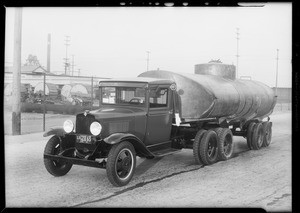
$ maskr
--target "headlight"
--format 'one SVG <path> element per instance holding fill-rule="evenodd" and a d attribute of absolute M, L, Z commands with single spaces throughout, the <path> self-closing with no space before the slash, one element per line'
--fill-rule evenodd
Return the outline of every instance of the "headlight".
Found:
<path fill-rule="evenodd" d="M 67 133 L 69 133 L 73 131 L 74 127 L 74 125 L 72 121 L 70 120 L 66 120 L 63 125 L 64 131 Z"/>
<path fill-rule="evenodd" d="M 102 129 L 102 127 L 100 123 L 98 122 L 93 122 L 90 126 L 90 132 L 95 136 L 99 135 Z"/>

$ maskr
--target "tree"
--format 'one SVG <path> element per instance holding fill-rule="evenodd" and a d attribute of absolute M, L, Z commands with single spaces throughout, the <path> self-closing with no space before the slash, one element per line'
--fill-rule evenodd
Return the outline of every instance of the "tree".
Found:
<path fill-rule="evenodd" d="M 29 53 L 27 60 L 26 58 L 26 63 L 23 65 L 28 66 L 32 66 L 32 65 L 36 66 L 40 66 L 39 59 L 38 61 L 37 56 L 30 54 Z"/>

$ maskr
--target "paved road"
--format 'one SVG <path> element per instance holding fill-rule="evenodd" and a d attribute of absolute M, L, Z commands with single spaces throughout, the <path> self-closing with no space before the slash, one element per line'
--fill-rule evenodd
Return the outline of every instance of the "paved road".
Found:
<path fill-rule="evenodd" d="M 42 138 L 42 133 L 38 133 L 19 136 L 5 136 L 5 161 L 6 203 L 7 207 L 260 207 L 270 211 L 291 211 L 291 113 L 276 113 L 270 118 L 273 122 L 273 136 L 271 145 L 258 151 L 248 150 L 245 139 L 240 137 L 234 137 L 235 149 L 233 158 L 225 162 L 219 162 L 210 166 L 195 165 L 191 150 L 184 150 L 180 153 L 153 160 L 137 158 L 137 169 L 132 181 L 126 186 L 117 188 L 112 186 L 107 179 L 105 170 L 74 165 L 70 172 L 65 176 L 57 178 L 48 174 L 43 164 L 43 150 L 48 138 Z"/>

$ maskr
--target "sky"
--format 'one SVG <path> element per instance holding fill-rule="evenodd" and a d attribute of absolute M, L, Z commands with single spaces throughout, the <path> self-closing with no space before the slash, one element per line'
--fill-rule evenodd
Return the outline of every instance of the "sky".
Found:
<path fill-rule="evenodd" d="M 237 43 L 237 28 L 239 28 L 239 51 L 238 72 L 239 76 L 251 76 L 252 80 L 260 81 L 271 87 L 275 87 L 276 75 L 276 59 L 277 49 L 279 49 L 278 72 L 278 87 L 291 87 L 292 71 L 291 63 L 292 53 L 292 3 L 269 3 L 262 7 L 104 7 L 60 7 L 29 7 L 23 8 L 22 23 L 22 63 L 25 63 L 29 54 L 36 55 L 41 65 L 47 67 L 47 34 L 51 34 L 51 71 L 60 74 L 64 73 L 64 59 L 66 55 L 65 36 L 70 36 L 70 45 L 68 49 L 68 57 L 71 61 L 74 56 L 75 71 L 80 70 L 80 75 L 110 78 L 118 77 L 135 77 L 147 70 L 147 51 L 149 51 L 149 70 L 158 69 L 171 71 L 179 73 L 194 73 L 195 64 L 206 63 L 213 59 L 220 59 L 223 63 L 236 65 Z M 6 11 L 5 66 L 12 66 L 13 58 L 14 18 L 15 8 L 7 6 Z"/>

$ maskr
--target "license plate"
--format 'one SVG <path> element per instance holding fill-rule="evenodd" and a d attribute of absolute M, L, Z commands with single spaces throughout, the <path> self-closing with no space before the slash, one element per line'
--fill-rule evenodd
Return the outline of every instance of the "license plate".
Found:
<path fill-rule="evenodd" d="M 80 143 L 84 143 L 91 144 L 92 143 L 91 136 L 89 135 L 77 135 L 76 137 L 76 141 Z"/>

